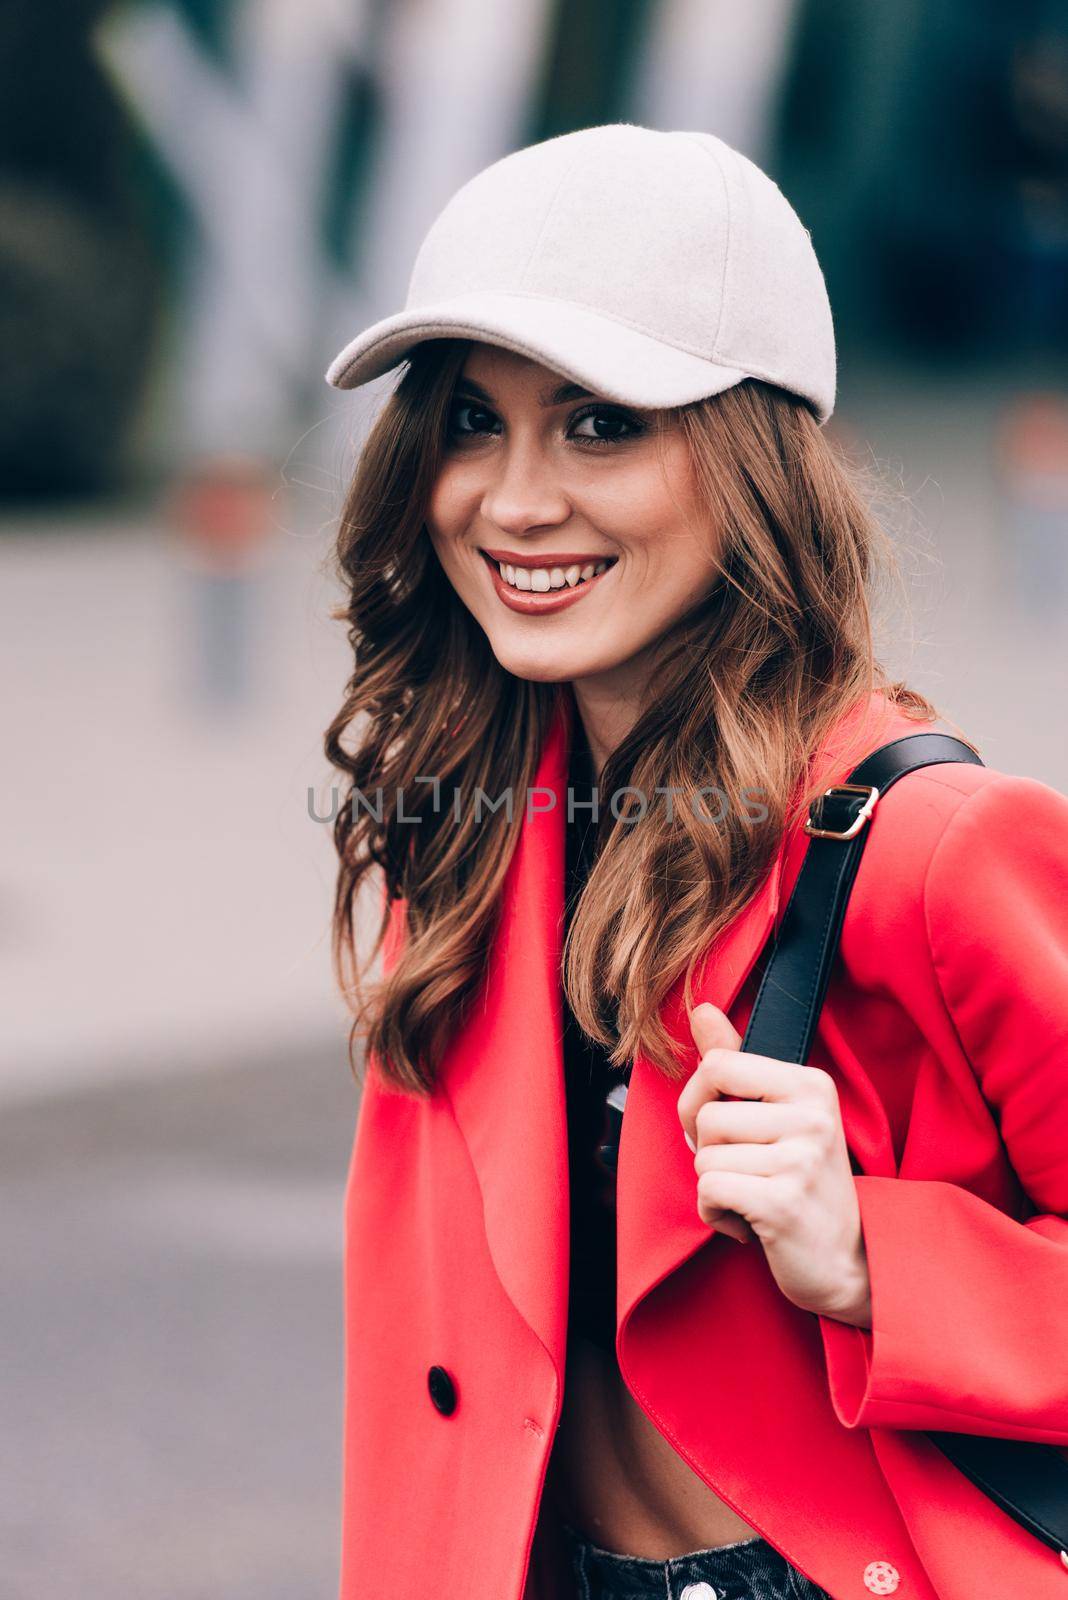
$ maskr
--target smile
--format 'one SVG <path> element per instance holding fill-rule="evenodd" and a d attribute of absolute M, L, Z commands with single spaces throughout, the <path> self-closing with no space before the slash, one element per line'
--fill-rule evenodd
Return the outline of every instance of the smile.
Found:
<path fill-rule="evenodd" d="M 529 556 L 520 557 L 506 551 L 481 550 L 491 574 L 498 597 L 511 609 L 527 614 L 553 612 L 568 606 L 594 587 L 617 562 L 619 558 L 569 552 L 543 557 L 539 565 Z"/>

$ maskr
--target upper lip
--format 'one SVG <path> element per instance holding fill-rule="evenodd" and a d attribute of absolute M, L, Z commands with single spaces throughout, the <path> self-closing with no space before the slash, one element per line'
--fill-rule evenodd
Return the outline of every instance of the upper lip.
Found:
<path fill-rule="evenodd" d="M 613 555 L 577 552 L 547 552 L 536 556 L 526 553 L 518 554 L 502 550 L 481 547 L 484 553 L 500 563 L 517 567 L 550 569 L 555 566 L 563 568 L 572 565 L 584 565 L 601 561 L 612 561 L 618 558 Z"/>

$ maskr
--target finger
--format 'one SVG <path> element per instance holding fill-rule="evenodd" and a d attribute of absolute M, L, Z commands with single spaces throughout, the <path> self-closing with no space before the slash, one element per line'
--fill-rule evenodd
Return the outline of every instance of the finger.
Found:
<path fill-rule="evenodd" d="M 829 1075 L 817 1069 L 747 1052 L 715 1048 L 704 1054 L 682 1093 L 695 1103 L 688 1107 L 695 1115 L 698 1105 L 706 1100 L 729 1097 L 768 1102 L 797 1102 L 823 1098 L 833 1084 Z"/>
<path fill-rule="evenodd" d="M 712 1171 L 746 1173 L 752 1175 L 771 1176 L 785 1169 L 786 1159 L 781 1145 L 762 1143 L 703 1144 L 694 1156 L 694 1167 L 698 1177 Z"/>
<path fill-rule="evenodd" d="M 774 1143 L 802 1131 L 804 1120 L 795 1104 L 787 1102 L 766 1102 L 750 1100 L 708 1100 L 699 1107 L 695 1119 L 695 1138 L 698 1149 L 707 1145 L 744 1142 L 749 1143 Z"/>
<path fill-rule="evenodd" d="M 792 1069 L 782 1063 L 725 1048 L 713 1048 L 703 1055 L 678 1097 L 677 1110 L 687 1143 L 692 1151 L 696 1152 L 700 1139 L 696 1124 L 698 1113 L 705 1104 L 728 1095 L 755 1101 L 785 1098 L 781 1093 L 785 1080 L 778 1077 L 778 1073 L 788 1074 Z M 780 1093 L 771 1093 L 777 1083 Z"/>
<path fill-rule="evenodd" d="M 745 1218 L 751 1227 L 761 1219 L 765 1207 L 773 1198 L 774 1185 L 769 1176 L 716 1170 L 703 1173 L 697 1180 L 698 1213 L 705 1221 L 716 1210 L 730 1210 Z"/>
<path fill-rule="evenodd" d="M 702 1215 L 702 1220 L 716 1232 L 725 1234 L 742 1243 L 749 1243 L 757 1236 L 745 1218 L 733 1211 L 716 1207 Z"/>
<path fill-rule="evenodd" d="M 724 1012 L 710 1002 L 701 1002 L 690 1014 L 689 1021 L 692 1035 L 700 1056 L 710 1049 L 720 1047 L 730 1049 L 739 1049 L 743 1038 L 732 1025 Z"/>
<path fill-rule="evenodd" d="M 710 1002 L 700 1002 L 689 1015 L 691 1033 L 701 1058 L 713 1047 L 736 1051 L 740 1046 L 742 1037 L 732 1025 L 724 1012 Z M 687 1143 L 693 1152 L 697 1147 L 693 1120 L 699 1107 L 709 1096 L 707 1089 L 694 1088 L 688 1095 L 685 1089 L 678 1103 L 678 1111 Z"/>

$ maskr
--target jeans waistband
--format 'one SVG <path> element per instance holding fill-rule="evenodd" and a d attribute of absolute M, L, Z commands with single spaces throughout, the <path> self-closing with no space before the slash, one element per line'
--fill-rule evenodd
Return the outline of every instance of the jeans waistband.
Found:
<path fill-rule="evenodd" d="M 565 1522 L 563 1529 L 570 1552 L 579 1600 L 677 1600 L 817 1600 L 826 1593 L 798 1572 L 775 1547 L 759 1536 L 729 1544 L 694 1551 L 663 1561 L 631 1556 L 601 1549 Z"/>

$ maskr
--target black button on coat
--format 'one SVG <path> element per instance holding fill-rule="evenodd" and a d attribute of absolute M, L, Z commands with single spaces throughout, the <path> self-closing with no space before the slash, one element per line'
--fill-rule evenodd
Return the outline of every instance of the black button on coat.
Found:
<path fill-rule="evenodd" d="M 451 1414 L 455 1408 L 457 1400 L 455 1384 L 446 1370 L 442 1366 L 432 1365 L 428 1372 L 428 1387 L 431 1399 L 435 1407 L 444 1415 Z"/>

